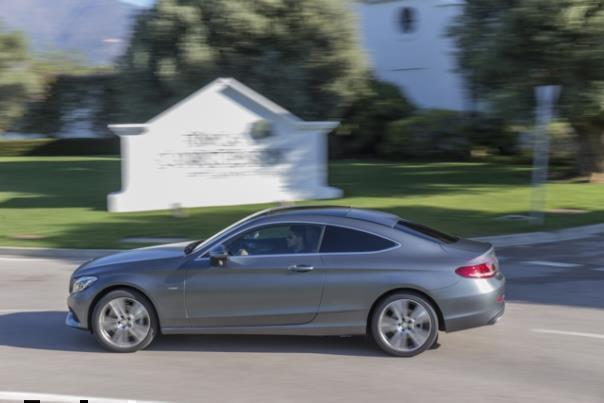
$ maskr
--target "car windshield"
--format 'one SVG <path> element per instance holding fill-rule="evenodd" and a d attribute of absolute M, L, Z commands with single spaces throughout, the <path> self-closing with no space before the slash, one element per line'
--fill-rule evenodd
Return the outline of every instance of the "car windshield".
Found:
<path fill-rule="evenodd" d="M 459 237 L 445 233 L 430 227 L 420 224 L 403 220 L 400 220 L 395 226 L 395 228 L 405 232 L 411 232 L 419 234 L 424 237 L 446 243 L 447 244 L 451 244 L 457 242 L 459 239 Z"/>

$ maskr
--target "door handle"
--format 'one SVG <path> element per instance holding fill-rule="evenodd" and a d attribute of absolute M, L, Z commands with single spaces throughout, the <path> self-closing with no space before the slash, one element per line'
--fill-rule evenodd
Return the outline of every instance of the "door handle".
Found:
<path fill-rule="evenodd" d="M 288 270 L 292 272 L 308 272 L 314 270 L 314 267 L 309 265 L 293 265 L 288 267 Z"/>

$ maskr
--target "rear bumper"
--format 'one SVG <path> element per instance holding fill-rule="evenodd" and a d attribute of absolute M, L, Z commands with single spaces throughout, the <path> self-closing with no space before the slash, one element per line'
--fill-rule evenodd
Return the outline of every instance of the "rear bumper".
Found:
<path fill-rule="evenodd" d="M 501 307 L 501 308 L 500 312 L 487 323 L 489 325 L 493 325 L 497 323 L 504 315 L 505 311 L 505 303 L 503 303 Z"/>
<path fill-rule="evenodd" d="M 505 304 L 504 297 L 506 280 L 500 272 L 496 277 L 489 279 L 463 279 L 455 285 L 444 290 L 438 298 L 443 315 L 445 331 L 450 332 L 482 326 L 495 324 L 503 317 L 505 310 Z"/>

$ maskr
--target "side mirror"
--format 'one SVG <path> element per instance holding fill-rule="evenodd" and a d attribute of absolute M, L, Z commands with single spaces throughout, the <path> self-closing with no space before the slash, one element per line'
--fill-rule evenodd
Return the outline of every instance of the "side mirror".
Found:
<path fill-rule="evenodd" d="M 224 266 L 228 258 L 228 252 L 224 245 L 219 245 L 209 250 L 210 264 L 213 266 L 220 267 Z"/>

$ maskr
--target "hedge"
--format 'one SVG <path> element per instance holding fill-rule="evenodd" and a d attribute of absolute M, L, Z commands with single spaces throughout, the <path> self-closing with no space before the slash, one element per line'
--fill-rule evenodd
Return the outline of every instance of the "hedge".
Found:
<path fill-rule="evenodd" d="M 120 141 L 118 136 L 105 138 L 87 138 L 65 139 L 40 139 L 8 141 L 0 141 L 0 156 L 65 156 L 98 155 L 120 155 Z"/>

